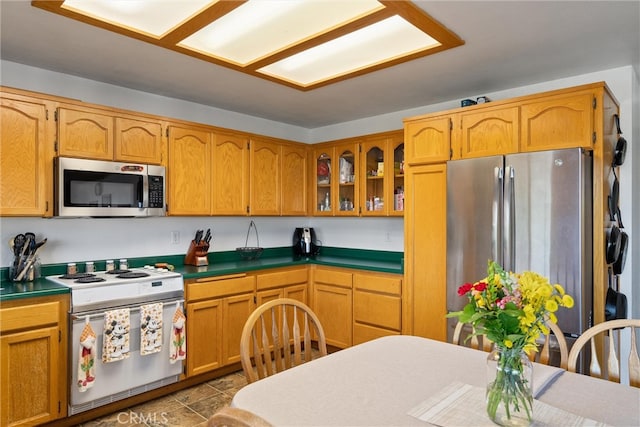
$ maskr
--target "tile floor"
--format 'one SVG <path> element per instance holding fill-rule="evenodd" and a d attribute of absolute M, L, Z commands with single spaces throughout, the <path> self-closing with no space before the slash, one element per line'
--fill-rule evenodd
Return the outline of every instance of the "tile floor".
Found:
<path fill-rule="evenodd" d="M 242 370 L 154 400 L 82 424 L 81 427 L 127 426 L 134 427 L 185 427 L 198 426 L 205 423 L 207 419 L 221 407 L 229 404 L 234 394 L 247 383 Z"/>

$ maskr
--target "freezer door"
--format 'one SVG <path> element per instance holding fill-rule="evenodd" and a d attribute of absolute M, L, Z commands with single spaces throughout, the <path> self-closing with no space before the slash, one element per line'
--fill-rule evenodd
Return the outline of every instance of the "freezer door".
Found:
<path fill-rule="evenodd" d="M 561 284 L 575 300 L 575 306 L 571 309 L 561 308 L 557 313 L 558 323 L 563 332 L 576 336 L 588 327 L 592 299 L 591 248 L 591 157 L 577 149 L 570 149 L 508 155 L 505 159 L 505 219 L 504 223 L 505 249 L 507 259 L 512 258 L 512 268 L 518 272 L 531 270 L 549 278 L 551 282 Z"/>
<path fill-rule="evenodd" d="M 467 302 L 466 298 L 457 295 L 457 288 L 468 281 L 472 283 L 485 277 L 489 258 L 501 261 L 501 244 L 502 238 L 499 225 L 501 221 L 503 160 L 501 156 L 449 161 L 447 166 L 447 311 L 460 311 Z M 451 339 L 456 319 L 449 319 L 448 330 L 448 338 Z"/>

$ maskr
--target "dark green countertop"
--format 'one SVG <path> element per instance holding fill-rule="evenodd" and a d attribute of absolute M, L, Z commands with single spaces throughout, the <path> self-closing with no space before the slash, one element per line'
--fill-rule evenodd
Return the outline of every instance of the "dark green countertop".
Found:
<path fill-rule="evenodd" d="M 174 266 L 176 271 L 182 274 L 185 279 L 191 279 L 201 277 L 226 275 L 258 270 L 292 266 L 313 264 L 399 274 L 403 274 L 403 252 L 378 251 L 328 247 L 323 247 L 319 255 L 307 258 L 294 256 L 290 247 L 265 249 L 261 257 L 255 260 L 242 260 L 235 251 L 209 253 L 208 258 L 209 265 L 199 267 L 183 264 L 185 255 L 176 255 L 139 258 L 135 259 L 129 258 L 130 267 L 139 267 L 160 262 L 165 262 Z M 6 280 L 8 273 L 7 269 L 0 269 L 0 276 L 2 280 L 0 284 L 0 301 L 4 301 L 32 297 L 69 293 L 69 288 L 52 282 L 43 277 L 65 273 L 66 264 L 42 265 L 42 277 L 32 282 L 25 282 L 17 283 Z M 96 270 L 105 270 L 105 261 L 96 261 Z M 83 264 L 78 263 L 81 272 Z"/>

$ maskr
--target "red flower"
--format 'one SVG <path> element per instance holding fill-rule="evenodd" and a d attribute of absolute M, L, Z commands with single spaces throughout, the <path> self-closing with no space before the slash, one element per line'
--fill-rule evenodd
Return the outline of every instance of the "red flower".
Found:
<path fill-rule="evenodd" d="M 469 292 L 473 287 L 474 286 L 470 283 L 466 283 L 458 288 L 458 295 L 461 296 L 462 296 Z"/>
<path fill-rule="evenodd" d="M 474 290 L 481 292 L 485 290 L 486 290 L 487 286 L 488 285 L 484 282 L 479 282 L 474 286 Z"/>

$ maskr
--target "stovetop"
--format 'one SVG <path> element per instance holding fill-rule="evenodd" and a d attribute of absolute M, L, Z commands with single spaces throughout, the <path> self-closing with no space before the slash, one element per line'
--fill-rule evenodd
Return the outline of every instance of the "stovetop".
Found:
<path fill-rule="evenodd" d="M 46 276 L 47 280 L 69 287 L 71 291 L 72 314 L 89 310 L 102 310 L 115 307 L 173 299 L 182 299 L 184 295 L 184 284 L 182 274 L 168 270 L 147 266 L 143 268 L 134 268 L 122 271 L 105 271 L 90 273 L 78 273 L 71 275 L 64 275 Z"/>
<path fill-rule="evenodd" d="M 150 266 L 146 266 L 142 268 L 134 268 L 126 270 L 122 270 L 102 271 L 90 273 L 79 273 L 60 275 L 48 276 L 47 279 L 57 283 L 74 289 L 84 287 L 107 286 L 115 284 L 127 283 L 158 280 L 158 279 L 165 280 L 176 278 L 181 278 L 181 274 L 165 269 L 160 269 Z"/>

